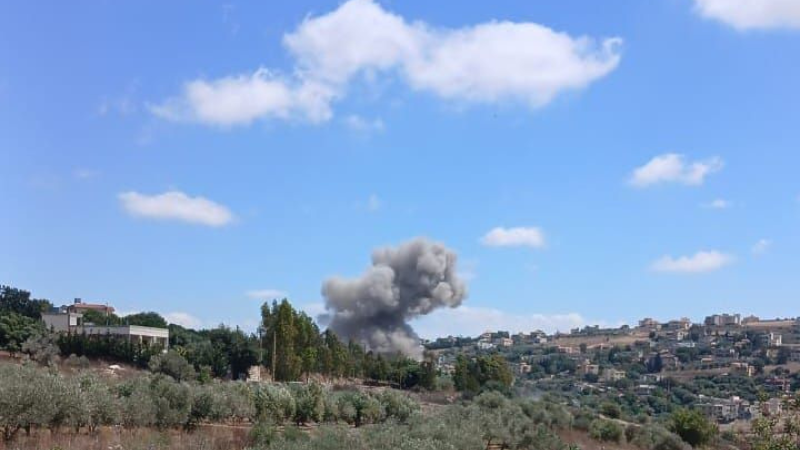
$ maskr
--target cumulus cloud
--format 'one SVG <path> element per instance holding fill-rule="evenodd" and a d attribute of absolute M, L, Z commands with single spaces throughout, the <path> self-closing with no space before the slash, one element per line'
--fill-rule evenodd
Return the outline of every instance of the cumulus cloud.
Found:
<path fill-rule="evenodd" d="M 704 273 L 718 270 L 734 262 L 735 258 L 731 255 L 716 251 L 698 251 L 693 255 L 687 256 L 683 256 L 675 258 L 669 255 L 664 256 L 657 260 L 651 265 L 651 269 L 657 272 L 680 273 Z"/>
<path fill-rule="evenodd" d="M 291 76 L 281 77 L 265 69 L 260 69 L 254 73 L 224 77 L 216 80 L 194 80 L 185 84 L 183 94 L 150 108 L 155 114 L 166 119 L 190 121 L 226 126 L 249 123 L 260 118 L 304 118 L 316 123 L 331 118 L 332 103 L 346 95 L 350 82 L 359 77 L 393 76 L 401 80 L 413 90 L 423 91 L 444 99 L 468 103 L 515 102 L 534 108 L 543 106 L 563 92 L 582 89 L 613 71 L 619 65 L 621 38 L 596 39 L 586 36 L 572 36 L 532 22 L 493 21 L 460 28 L 444 28 L 406 19 L 386 10 L 372 0 L 349 0 L 327 14 L 307 17 L 294 31 L 283 36 L 283 44 L 294 59 L 295 66 Z"/>
<path fill-rule="evenodd" d="M 720 21 L 739 30 L 783 28 L 788 29 L 800 29 L 800 3 L 796 0 L 694 0 L 695 6 L 695 11 L 704 17 Z"/>
<path fill-rule="evenodd" d="M 691 186 L 702 185 L 708 176 L 722 169 L 724 164 L 721 158 L 715 157 L 700 161 L 687 161 L 684 155 L 669 153 L 654 157 L 644 165 L 635 169 L 628 182 L 634 187 L 643 188 L 658 184 L 675 183 Z"/>
<path fill-rule="evenodd" d="M 256 290 L 250 290 L 245 293 L 246 296 L 254 300 L 267 301 L 286 298 L 288 297 L 288 293 L 284 291 L 276 289 L 258 289 Z"/>
<path fill-rule="evenodd" d="M 160 220 L 171 220 L 216 227 L 224 226 L 232 222 L 234 217 L 228 208 L 203 197 L 192 197 L 180 191 L 169 191 L 161 194 L 147 195 L 132 191 L 118 194 L 118 198 L 125 211 L 134 216 Z"/>
<path fill-rule="evenodd" d="M 767 253 L 772 245 L 772 241 L 770 239 L 762 238 L 755 243 L 752 248 L 752 253 L 758 256 Z"/>
<path fill-rule="evenodd" d="M 168 323 L 179 325 L 186 328 L 197 329 L 202 328 L 202 321 L 188 313 L 184 312 L 172 312 L 170 313 L 164 314 L 164 317 Z"/>
<path fill-rule="evenodd" d="M 151 112 L 157 116 L 168 120 L 196 122 L 225 127 L 241 124 L 248 124 L 259 118 L 270 118 L 289 119 L 298 117 L 314 122 L 321 122 L 331 118 L 330 103 L 334 95 L 330 88 L 311 82 L 300 82 L 282 79 L 265 69 L 261 68 L 252 73 L 229 76 L 214 80 L 199 79 L 188 82 L 184 85 L 182 94 L 157 105 L 150 105 Z"/>
<path fill-rule="evenodd" d="M 546 245 L 544 233 L 540 228 L 534 227 L 515 227 L 511 228 L 495 227 L 480 239 L 483 245 L 494 247 L 516 247 L 525 246 L 533 248 L 542 248 Z"/>
<path fill-rule="evenodd" d="M 413 324 L 421 336 L 430 339 L 449 335 L 458 336 L 476 336 L 488 330 L 501 330 L 513 333 L 522 332 L 528 333 L 538 329 L 550 333 L 558 331 L 565 332 L 574 328 L 597 324 L 608 325 L 602 322 L 589 320 L 577 313 L 547 314 L 512 314 L 494 308 L 462 306 L 455 309 L 445 309 L 439 310 L 427 316 L 414 320 Z"/>

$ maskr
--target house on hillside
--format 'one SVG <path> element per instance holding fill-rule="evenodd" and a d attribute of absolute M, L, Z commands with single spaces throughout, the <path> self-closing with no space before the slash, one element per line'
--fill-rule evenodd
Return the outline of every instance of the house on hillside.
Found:
<path fill-rule="evenodd" d="M 42 319 L 47 329 L 57 333 L 72 334 L 91 336 L 114 336 L 129 342 L 150 345 L 159 345 L 166 351 L 169 345 L 169 330 L 165 328 L 160 328 L 132 325 L 113 326 L 96 324 L 84 321 L 84 311 L 93 310 L 108 314 L 113 313 L 114 308 L 107 305 L 87 304 L 77 299 L 72 305 L 55 308 L 49 312 L 42 314 Z"/>

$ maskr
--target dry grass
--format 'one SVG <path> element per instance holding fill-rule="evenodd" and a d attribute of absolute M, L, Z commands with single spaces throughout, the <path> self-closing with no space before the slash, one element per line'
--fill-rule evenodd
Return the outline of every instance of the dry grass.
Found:
<path fill-rule="evenodd" d="M 22 433 L 13 441 L 9 443 L 0 442 L 0 450 L 133 450 L 226 450 L 245 449 L 248 444 L 249 427 L 217 426 L 202 426 L 190 433 L 174 430 L 160 431 L 149 429 L 126 430 L 119 427 L 106 427 L 91 435 L 84 433 L 76 434 L 66 431 L 54 434 L 44 430 L 33 432 L 30 437 Z"/>

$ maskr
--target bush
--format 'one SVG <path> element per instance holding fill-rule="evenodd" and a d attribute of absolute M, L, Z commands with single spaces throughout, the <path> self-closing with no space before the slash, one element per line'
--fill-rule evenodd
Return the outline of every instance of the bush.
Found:
<path fill-rule="evenodd" d="M 295 399 L 295 405 L 294 420 L 297 425 L 304 424 L 310 422 L 321 422 L 325 414 L 325 392 L 320 384 L 312 383 L 307 385 L 301 385 L 294 388 L 292 392 Z"/>
<path fill-rule="evenodd" d="M 672 414 L 671 419 L 670 429 L 683 439 L 683 441 L 694 447 L 703 446 L 712 442 L 718 432 L 717 426 L 709 421 L 701 412 L 697 410 L 679 409 Z"/>
<path fill-rule="evenodd" d="M 623 430 L 620 425 L 612 421 L 603 419 L 597 419 L 592 421 L 589 430 L 590 437 L 598 441 L 613 442 L 621 442 L 623 435 Z"/>
<path fill-rule="evenodd" d="M 155 377 L 150 384 L 150 392 L 155 409 L 155 425 L 162 429 L 166 428 L 184 426 L 188 425 L 192 404 L 191 391 L 187 385 L 180 383 L 176 383 L 169 378 L 159 377 Z"/>
<path fill-rule="evenodd" d="M 151 372 L 157 374 L 163 374 L 169 376 L 178 381 L 188 381 L 196 378 L 196 374 L 194 369 L 182 355 L 174 351 L 170 350 L 169 352 L 151 357 L 148 366 Z"/>
<path fill-rule="evenodd" d="M 383 417 L 383 410 L 378 400 L 367 394 L 360 392 L 346 392 L 338 398 L 338 408 L 340 413 L 340 417 L 348 423 L 358 427 L 364 424 L 376 423 Z"/>
<path fill-rule="evenodd" d="M 150 394 L 149 381 L 146 377 L 140 377 L 129 381 L 118 386 L 118 394 L 120 399 L 122 415 L 121 420 L 123 425 L 128 428 L 144 427 L 149 426 L 154 424 L 154 417 L 156 413 L 156 407 Z"/>
<path fill-rule="evenodd" d="M 628 439 L 630 443 L 638 447 L 648 450 L 685 450 L 689 447 L 682 441 L 680 437 L 663 427 L 656 425 L 648 425 L 641 427 L 630 427 L 636 429 Z M 626 429 L 626 437 L 628 433 Z"/>
<path fill-rule="evenodd" d="M 386 390 L 378 395 L 377 398 L 384 412 L 386 419 L 393 419 L 398 422 L 404 423 L 414 414 L 419 411 L 419 405 L 408 396 L 392 390 Z"/>
<path fill-rule="evenodd" d="M 600 413 L 610 418 L 614 419 L 618 419 L 622 416 L 622 411 L 619 405 L 611 402 L 607 402 L 602 404 L 600 409 Z"/>
<path fill-rule="evenodd" d="M 296 406 L 295 400 L 291 393 L 285 386 L 271 384 L 269 385 L 261 385 L 257 387 L 254 393 L 255 409 L 255 418 L 259 421 L 270 421 L 279 425 L 294 417 Z"/>

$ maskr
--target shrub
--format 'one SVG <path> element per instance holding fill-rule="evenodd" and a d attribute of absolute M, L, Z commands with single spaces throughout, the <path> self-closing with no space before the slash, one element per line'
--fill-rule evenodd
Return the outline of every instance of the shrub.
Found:
<path fill-rule="evenodd" d="M 347 392 L 340 396 L 338 400 L 338 407 L 341 418 L 348 423 L 358 427 L 364 424 L 375 423 L 381 419 L 383 415 L 383 411 L 380 403 L 373 397 L 367 394 L 360 392 Z"/>
<path fill-rule="evenodd" d="M 614 419 L 618 419 L 622 416 L 622 411 L 619 405 L 611 402 L 607 402 L 602 404 L 600 410 L 601 414 Z"/>
<path fill-rule="evenodd" d="M 120 399 L 122 415 L 121 420 L 123 425 L 128 428 L 143 427 L 153 425 L 156 412 L 156 407 L 150 394 L 149 383 L 147 377 L 140 377 L 129 381 L 118 386 L 118 394 Z"/>
<path fill-rule="evenodd" d="M 296 407 L 295 406 L 294 420 L 296 424 L 304 424 L 310 422 L 321 422 L 325 414 L 325 393 L 322 387 L 316 383 L 312 383 L 307 385 L 301 385 L 294 388 L 292 392 L 294 395 Z"/>
<path fill-rule="evenodd" d="M 262 421 L 266 420 L 271 421 L 276 424 L 282 424 L 286 421 L 294 417 L 296 405 L 295 400 L 290 391 L 285 387 L 280 385 L 271 384 L 267 385 L 261 385 L 254 391 L 255 411 L 255 416 L 257 420 Z"/>
<path fill-rule="evenodd" d="M 629 442 L 638 447 L 648 450 L 685 450 L 688 446 L 682 441 L 680 437 L 661 426 L 657 425 L 648 425 L 641 427 L 637 427 L 632 436 L 628 438 Z"/>
<path fill-rule="evenodd" d="M 419 404 L 406 395 L 391 390 L 387 390 L 378 395 L 377 399 L 379 401 L 387 419 L 391 418 L 401 423 L 405 423 L 409 418 L 419 410 Z"/>
<path fill-rule="evenodd" d="M 610 442 L 621 442 L 623 435 L 623 431 L 621 426 L 613 421 L 602 419 L 597 419 L 592 421 L 589 430 L 590 437 L 596 440 Z"/>
<path fill-rule="evenodd" d="M 151 357 L 148 366 L 151 372 L 157 374 L 161 374 L 169 376 L 178 381 L 188 381 L 196 378 L 196 374 L 194 369 L 183 356 L 172 350 L 168 352 Z"/>
<path fill-rule="evenodd" d="M 718 431 L 717 426 L 709 421 L 701 412 L 697 410 L 679 409 L 672 414 L 671 419 L 670 429 L 683 439 L 683 441 L 694 447 L 703 446 L 710 443 L 715 437 Z"/>
<path fill-rule="evenodd" d="M 155 425 L 162 428 L 185 426 L 189 423 L 189 415 L 191 411 L 192 405 L 191 391 L 187 385 L 176 382 L 169 378 L 156 376 L 150 383 L 150 393 L 155 409 Z"/>

